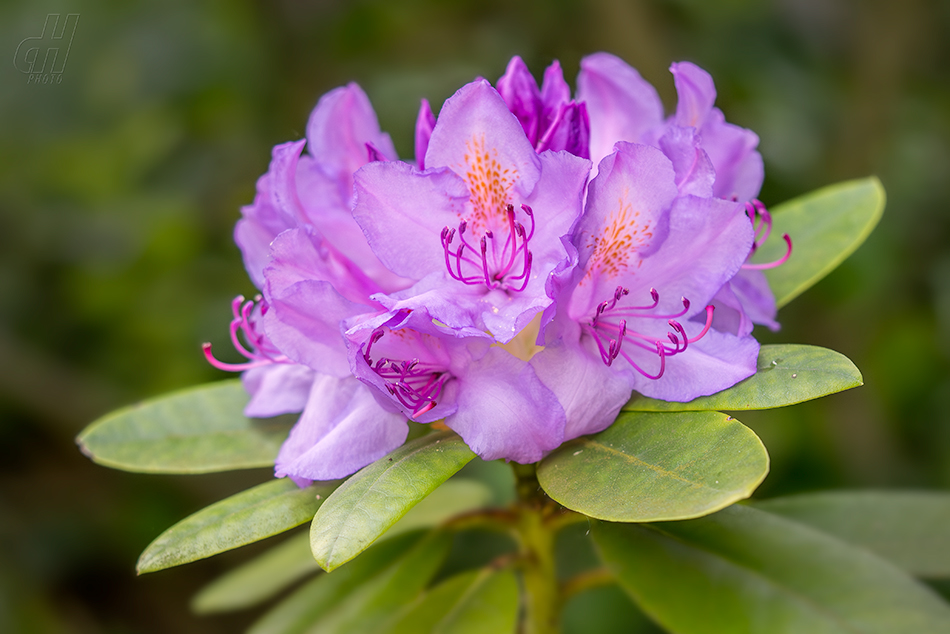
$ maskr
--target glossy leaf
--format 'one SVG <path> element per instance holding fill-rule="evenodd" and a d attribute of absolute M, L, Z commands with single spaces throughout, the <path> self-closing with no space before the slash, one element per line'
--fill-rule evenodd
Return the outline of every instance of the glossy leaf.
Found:
<path fill-rule="evenodd" d="M 425 588 L 445 559 L 452 541 L 448 533 L 436 532 L 421 541 L 405 556 L 388 569 L 352 592 L 329 612 L 325 613 L 310 631 L 316 631 L 322 634 L 351 634 L 359 632 L 378 632 L 384 630 L 387 624 L 404 605 L 414 600 Z"/>
<path fill-rule="evenodd" d="M 410 510 L 379 538 L 390 538 L 396 535 L 421 528 L 435 527 L 451 517 L 470 511 L 486 507 L 492 499 L 492 491 L 482 483 L 466 479 L 456 478 L 447 481 L 436 489 Z"/>
<path fill-rule="evenodd" d="M 338 483 L 318 483 L 302 490 L 286 478 L 262 484 L 206 507 L 171 527 L 154 540 L 140 556 L 137 567 L 139 573 L 152 572 L 201 559 L 281 533 L 309 521 Z"/>
<path fill-rule="evenodd" d="M 848 181 L 825 187 L 772 208 L 773 224 L 771 238 L 753 257 L 753 263 L 775 262 L 786 253 L 786 245 L 779 237 L 786 232 L 793 240 L 793 252 L 788 261 L 780 266 L 764 271 L 780 308 L 813 285 L 833 270 L 862 244 L 880 220 L 885 204 L 885 192 L 879 180 L 873 177 L 863 179 Z"/>
<path fill-rule="evenodd" d="M 933 578 L 950 577 L 950 494 L 939 492 L 913 491 L 868 491 L 840 492 L 836 491 L 785 497 L 757 502 L 756 507 L 808 525 L 837 537 L 851 544 L 865 548 L 888 560 L 914 575 Z"/>
<path fill-rule="evenodd" d="M 172 393 L 110 413 L 89 426 L 76 438 L 81 450 L 95 461 L 106 466 L 131 471 L 157 473 L 200 473 L 272 466 L 277 453 L 293 422 L 293 418 L 249 419 L 242 414 L 249 397 L 238 379 L 200 386 Z"/>
<path fill-rule="evenodd" d="M 199 613 L 222 612 L 250 607 L 270 598 L 299 579 L 320 571 L 310 552 L 308 533 L 299 533 L 261 555 L 225 574 L 203 588 L 193 599 L 192 608 Z"/>
<path fill-rule="evenodd" d="M 810 400 L 863 385 L 862 374 L 847 357 L 831 350 L 814 346 L 786 344 L 762 346 L 758 359 L 756 374 L 730 388 L 709 396 L 704 396 L 685 403 L 662 401 L 637 395 L 623 408 L 629 411 L 682 411 L 721 410 L 733 411 L 777 408 Z"/>
<path fill-rule="evenodd" d="M 309 631 L 311 626 L 331 611 L 356 589 L 391 566 L 420 540 L 421 534 L 417 532 L 375 544 L 357 559 L 342 566 L 331 574 L 320 574 L 303 585 L 269 611 L 250 627 L 248 634 L 298 634 Z M 307 541 L 307 558 L 312 562 Z"/>
<path fill-rule="evenodd" d="M 649 615 L 674 634 L 841 634 L 846 633 L 877 634 L 936 634 L 950 631 L 950 608 L 937 594 L 882 559 L 804 525 L 739 504 L 714 515 L 691 521 L 663 523 L 649 526 L 599 523 L 591 529 L 602 558 L 622 585 Z"/>
<path fill-rule="evenodd" d="M 463 573 L 450 578 L 431 590 L 405 609 L 395 623 L 389 629 L 383 630 L 388 634 L 415 634 L 421 632 L 433 634 L 498 634 L 513 633 L 516 629 L 519 604 L 519 587 L 513 571 L 507 570 L 497 571 L 487 568 Z"/>
<path fill-rule="evenodd" d="M 576 439 L 563 444 L 540 463 L 537 472 L 539 482 L 549 496 L 568 508 L 599 519 L 624 522 L 641 522 L 698 517 L 713 512 L 750 495 L 768 473 L 769 461 L 764 445 L 752 431 L 733 418 L 717 412 L 680 412 L 676 413 L 622 413 L 612 426 L 596 435 Z"/>
<path fill-rule="evenodd" d="M 311 528 L 311 548 L 315 559 L 324 570 L 331 571 L 360 553 L 411 509 L 472 459 L 475 455 L 456 434 L 449 432 L 438 432 L 428 434 L 404 445 L 389 455 L 364 468 L 341 485 L 321 508 L 314 518 Z"/>

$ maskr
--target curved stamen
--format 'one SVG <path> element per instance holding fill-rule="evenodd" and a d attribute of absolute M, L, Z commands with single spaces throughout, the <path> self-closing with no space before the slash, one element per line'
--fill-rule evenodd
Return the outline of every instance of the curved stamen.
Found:
<path fill-rule="evenodd" d="M 374 363 L 370 356 L 372 348 L 384 335 L 384 330 L 378 327 L 370 336 L 366 343 L 362 355 L 367 364 L 384 382 L 385 389 L 403 407 L 410 412 L 410 418 L 416 418 L 436 407 L 438 398 L 444 385 L 451 377 L 448 373 L 416 358 L 406 361 L 383 357 Z"/>
<path fill-rule="evenodd" d="M 256 304 L 260 306 L 261 316 L 267 312 L 267 305 L 259 295 L 252 301 L 245 302 L 244 296 L 238 295 L 231 302 L 233 317 L 229 325 L 229 334 L 233 347 L 249 361 L 236 364 L 223 362 L 215 358 L 211 351 L 212 344 L 206 342 L 202 344 L 202 350 L 205 357 L 210 364 L 218 369 L 238 372 L 275 363 L 291 363 L 290 359 L 278 351 L 266 338 L 263 333 L 258 332 L 252 320 L 251 315 Z M 250 349 L 242 341 L 239 333 L 243 334 L 243 338 L 249 344 Z"/>
<path fill-rule="evenodd" d="M 650 290 L 653 305 L 642 307 L 622 307 L 618 305 L 629 292 L 619 285 L 611 298 L 602 302 L 596 306 L 594 315 L 589 323 L 582 326 L 583 330 L 592 337 L 605 365 L 610 366 L 620 355 L 645 377 L 652 379 L 659 379 L 665 371 L 666 358 L 678 355 L 686 351 L 689 345 L 699 340 L 707 334 L 712 324 L 713 306 L 706 306 L 706 320 L 702 331 L 695 337 L 689 337 L 684 326 L 672 317 L 650 314 L 659 304 L 659 295 L 654 288 Z M 646 318 L 655 319 L 662 317 L 668 319 L 668 324 L 671 330 L 666 333 L 667 344 L 656 337 L 630 329 L 628 318 Z M 653 375 L 636 363 L 624 347 L 624 342 L 637 348 L 648 351 L 655 351 L 660 358 L 660 371 Z M 673 317 L 685 315 L 689 309 L 690 303 L 688 299 L 682 298 L 684 310 Z M 608 313 L 611 317 L 622 317 L 617 321 L 607 318 Z"/>
<path fill-rule="evenodd" d="M 787 245 L 787 249 L 785 255 L 778 260 L 769 263 L 757 264 L 751 264 L 747 263 L 742 265 L 741 269 L 752 270 L 761 270 L 775 268 L 785 263 L 791 255 L 792 251 L 792 241 L 788 234 L 784 234 L 783 237 Z"/>
<path fill-rule="evenodd" d="M 444 227 L 440 235 L 446 269 L 451 277 L 468 285 L 484 284 L 488 289 L 502 289 L 514 292 L 523 291 L 527 286 L 534 257 L 527 247 L 535 231 L 535 219 L 530 207 L 522 205 L 522 209 L 531 221 L 531 230 L 526 230 L 523 224 L 517 221 L 514 206 L 508 203 L 505 210 L 505 225 L 507 235 L 503 243 L 490 229 L 479 239 L 478 250 L 464 237 L 467 227 L 467 221 L 461 221 L 457 230 Z M 452 245 L 457 234 L 460 244 L 456 250 Z M 522 267 L 521 271 L 516 273 L 516 265 L 520 258 Z"/>

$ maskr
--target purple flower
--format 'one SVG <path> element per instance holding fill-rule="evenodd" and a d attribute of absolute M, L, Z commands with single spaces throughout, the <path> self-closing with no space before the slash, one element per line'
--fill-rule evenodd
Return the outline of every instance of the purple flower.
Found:
<path fill-rule="evenodd" d="M 755 373 L 758 344 L 753 338 L 711 330 L 712 313 L 711 300 L 741 267 L 753 243 L 753 231 L 741 204 L 713 198 L 679 194 L 674 165 L 660 150 L 647 145 L 618 143 L 616 151 L 601 162 L 597 176 L 590 184 L 585 212 L 570 240 L 577 251 L 577 266 L 564 284 L 553 323 L 542 331 L 547 347 L 530 360 L 539 376 L 558 396 L 567 416 L 566 439 L 608 427 L 632 390 L 663 400 L 686 401 L 724 389 Z"/>
<path fill-rule="evenodd" d="M 423 172 L 402 162 L 374 162 L 356 174 L 357 201 L 353 213 L 378 259 L 397 275 L 421 281 L 418 286 L 393 296 L 401 301 L 390 309 L 426 309 L 433 318 L 454 328 L 488 330 L 499 342 L 508 342 L 552 302 L 548 286 L 552 273 L 569 258 L 563 241 L 580 215 L 581 201 L 590 163 L 567 152 L 542 151 L 539 155 L 524 132 L 523 122 L 513 116 L 501 95 L 482 79 L 464 86 L 444 104 L 426 147 Z M 544 111 L 539 104 L 532 114 L 539 122 Z"/>
<path fill-rule="evenodd" d="M 757 227 L 771 223 L 763 207 L 755 198 L 762 184 L 764 173 L 761 155 L 757 152 L 758 138 L 754 132 L 726 122 L 722 111 L 714 107 L 716 92 L 712 78 L 707 72 L 689 62 L 674 63 L 671 68 L 678 96 L 676 112 L 664 121 L 662 105 L 654 88 L 621 59 L 606 53 L 599 53 L 583 58 L 578 79 L 578 100 L 586 102 L 591 119 L 591 155 L 596 161 L 610 153 L 617 140 L 644 143 L 660 147 L 675 164 L 678 180 L 697 191 L 680 192 L 749 202 L 750 218 Z M 762 273 L 747 266 L 716 295 L 714 303 L 718 310 L 714 325 L 715 329 L 747 335 L 755 322 L 777 329 L 775 300 Z"/>
<path fill-rule="evenodd" d="M 444 419 L 446 425 L 458 433 L 473 451 L 486 460 L 503 458 L 523 463 L 535 462 L 562 442 L 566 417 L 553 392 L 542 383 L 528 363 L 491 344 L 491 340 L 484 337 L 457 337 L 455 333 L 437 325 L 425 311 L 400 310 L 361 320 L 347 332 L 352 367 L 356 376 L 375 388 L 374 394 L 387 409 L 400 412 L 418 422 L 426 423 Z"/>

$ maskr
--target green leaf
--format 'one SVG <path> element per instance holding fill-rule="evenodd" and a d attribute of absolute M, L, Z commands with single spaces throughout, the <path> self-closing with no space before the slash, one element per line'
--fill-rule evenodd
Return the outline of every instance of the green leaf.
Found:
<path fill-rule="evenodd" d="M 432 492 L 473 458 L 474 454 L 457 435 L 451 432 L 437 432 L 428 434 L 404 445 L 389 455 L 364 468 L 341 485 L 327 501 L 314 518 L 311 527 L 311 549 L 318 564 L 327 571 L 331 571 L 362 552 L 410 509 Z"/>
<path fill-rule="evenodd" d="M 457 478 L 446 481 L 409 511 L 380 537 L 389 538 L 395 535 L 421 528 L 434 527 L 455 516 L 466 512 L 486 507 L 492 498 L 492 490 L 482 483 L 472 480 Z"/>
<path fill-rule="evenodd" d="M 862 244 L 877 224 L 883 212 L 885 204 L 885 192 L 879 180 L 873 177 L 831 185 L 776 206 L 771 211 L 773 217 L 772 238 L 753 256 L 753 262 L 760 263 L 776 261 L 786 253 L 786 244 L 777 237 L 788 233 L 793 243 L 793 254 L 783 265 L 764 271 L 779 307 L 783 306 L 813 285 L 833 270 Z"/>
<path fill-rule="evenodd" d="M 385 629 L 387 623 L 405 604 L 414 600 L 428 584 L 446 557 L 453 538 L 448 533 L 434 532 L 420 542 L 402 559 L 381 574 L 352 592 L 319 620 L 309 631 L 324 634 L 351 634 L 359 632 L 377 632 Z"/>
<path fill-rule="evenodd" d="M 385 632 L 389 634 L 415 634 L 421 632 L 433 634 L 496 634 L 513 633 L 516 629 L 519 604 L 519 586 L 514 574 L 511 570 L 496 571 L 487 568 L 460 574 L 450 578 L 424 595 L 402 612 L 397 621 Z"/>
<path fill-rule="evenodd" d="M 203 588 L 192 600 L 192 610 L 201 614 L 230 611 L 250 607 L 270 598 L 300 579 L 320 570 L 310 553 L 308 533 L 299 533 L 261 555 L 223 575 Z"/>
<path fill-rule="evenodd" d="M 852 545 L 863 547 L 888 560 L 914 575 L 931 578 L 950 578 L 950 494 L 938 492 L 910 491 L 861 491 L 857 492 L 830 492 L 790 496 L 757 502 L 756 507 L 808 525 L 833 535 Z"/>
<path fill-rule="evenodd" d="M 657 621 L 674 634 L 801 634 L 900 634 L 950 633 L 950 607 L 931 590 L 880 558 L 801 524 L 739 504 L 714 515 L 691 521 L 664 523 L 650 526 L 598 523 L 593 528 L 594 539 L 605 563 L 616 575 L 623 588 Z"/>
<path fill-rule="evenodd" d="M 593 517 L 612 521 L 637 522 L 692 518 L 711 513 L 750 495 L 768 473 L 769 461 L 764 445 L 752 431 L 733 418 L 717 412 L 683 412 L 679 413 L 622 413 L 609 429 L 592 436 L 579 438 L 563 444 L 539 464 L 536 476 L 547 494 L 565 507 Z"/>
<path fill-rule="evenodd" d="M 810 400 L 863 385 L 861 373 L 847 357 L 831 350 L 809 345 L 780 344 L 762 346 L 758 359 L 756 374 L 730 388 L 709 396 L 700 397 L 685 403 L 663 401 L 636 395 L 623 408 L 629 411 L 684 411 L 721 410 L 734 411 L 777 408 Z"/>
<path fill-rule="evenodd" d="M 331 575 L 321 573 L 315 578 L 307 582 L 254 623 L 247 634 L 299 634 L 306 631 L 316 622 L 331 611 L 356 589 L 388 568 L 420 539 L 421 533 L 405 534 L 393 539 L 380 542 L 369 549 L 360 557 L 342 566 Z M 313 561 L 309 553 L 309 543 L 308 539 L 306 559 Z"/>
<path fill-rule="evenodd" d="M 76 438 L 81 450 L 95 461 L 106 466 L 130 471 L 156 473 L 201 473 L 272 466 L 278 451 L 293 422 L 286 417 L 260 420 L 246 418 L 242 412 L 249 398 L 238 379 L 205 385 L 172 393 L 110 413 L 88 427 Z"/>
<path fill-rule="evenodd" d="M 194 561 L 257 541 L 293 528 L 310 520 L 338 483 L 320 483 L 301 489 L 288 479 L 279 479 L 262 484 L 211 505 L 179 522 L 164 532 L 151 543 L 140 556 L 137 567 L 139 574 L 160 570 Z"/>

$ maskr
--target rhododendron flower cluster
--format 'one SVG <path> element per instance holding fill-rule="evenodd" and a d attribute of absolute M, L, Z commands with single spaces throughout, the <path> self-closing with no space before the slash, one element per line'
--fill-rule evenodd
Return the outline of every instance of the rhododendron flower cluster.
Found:
<path fill-rule="evenodd" d="M 275 146 L 271 163 L 234 233 L 251 278 L 262 294 L 254 301 L 235 300 L 231 340 L 249 361 L 232 365 L 218 361 L 205 344 L 206 357 L 218 368 L 240 371 L 251 398 L 245 413 L 257 417 L 302 412 L 276 460 L 276 474 L 304 483 L 347 476 L 404 443 L 409 421 L 445 424 L 483 458 L 533 463 L 566 440 L 607 428 L 633 393 L 682 402 L 725 389 L 755 373 L 759 345 L 750 335 L 753 322 L 775 327 L 775 301 L 760 270 L 746 260 L 767 237 L 771 218 L 756 197 L 764 175 L 755 134 L 724 121 L 709 74 L 688 62 L 671 66 L 679 98 L 676 113 L 665 119 L 656 91 L 622 60 L 604 53 L 583 59 L 574 99 L 557 62 L 546 69 L 541 87 L 517 56 L 494 86 L 482 78 L 462 87 L 435 115 L 424 99 L 416 122 L 415 161 L 400 161 L 363 91 L 354 83 L 325 94 L 311 114 L 306 139 Z"/>

